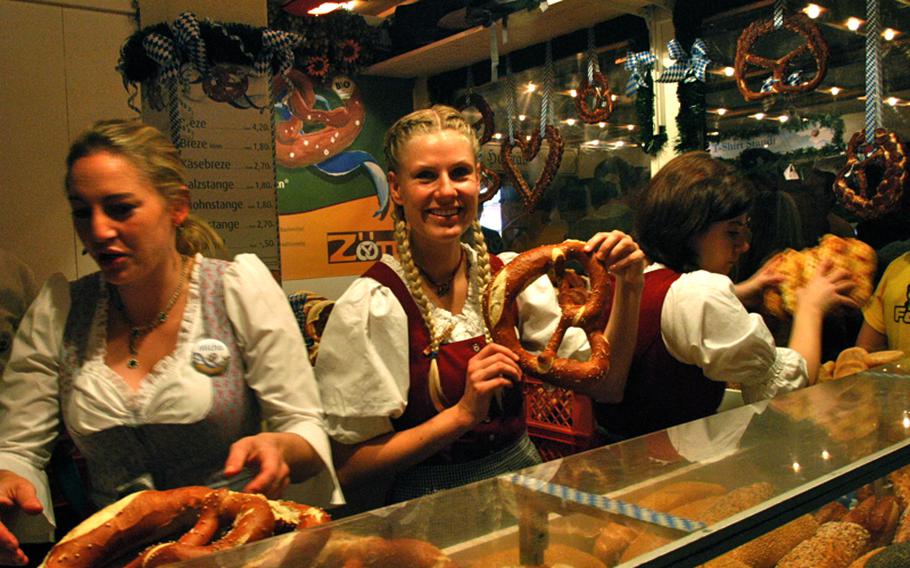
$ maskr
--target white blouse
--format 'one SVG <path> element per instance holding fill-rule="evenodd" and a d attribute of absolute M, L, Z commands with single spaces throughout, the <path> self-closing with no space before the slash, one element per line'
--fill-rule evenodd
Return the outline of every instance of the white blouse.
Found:
<path fill-rule="evenodd" d="M 801 354 L 789 348 L 776 347 L 772 335 L 760 315 L 747 312 L 735 293 L 733 282 L 726 276 L 701 270 L 681 275 L 670 287 L 664 302 L 661 314 L 661 334 L 670 354 L 680 362 L 700 367 L 710 380 L 740 383 L 743 389 L 743 400 L 748 403 L 769 398 L 780 392 L 786 392 L 808 385 L 807 364 Z M 655 262 L 647 268 L 646 272 L 666 267 Z"/>
<path fill-rule="evenodd" d="M 245 253 L 236 257 L 223 276 L 226 310 L 245 361 L 247 385 L 255 391 L 268 430 L 295 433 L 307 440 L 328 467 L 320 483 L 327 501 L 343 502 L 334 470 L 317 387 L 302 338 L 286 296 L 258 256 Z M 87 353 L 92 355 L 73 378 L 70 400 L 64 411 L 69 429 L 84 435 L 121 425 L 130 426 L 159 423 L 182 424 L 196 423 L 207 415 L 214 401 L 208 378 L 195 370 L 191 362 L 192 350 L 204 333 L 197 258 L 188 288 L 188 298 L 174 351 L 159 361 L 134 392 L 104 361 L 106 350 L 107 294 L 101 294 L 93 317 Z M 0 383 L 0 468 L 14 471 L 35 485 L 50 521 L 52 514 L 44 469 L 59 428 L 61 415 L 58 371 L 63 347 L 63 333 L 71 303 L 69 282 L 59 273 L 49 279 L 21 323 L 9 363 Z"/>
<path fill-rule="evenodd" d="M 393 430 L 391 419 L 401 416 L 406 407 L 410 380 L 408 323 L 405 311 L 391 290 L 372 278 L 362 277 L 355 280 L 336 303 L 322 336 L 316 366 L 316 374 L 331 436 L 345 444 L 358 443 Z M 554 288 L 545 275 L 530 284 L 517 298 L 522 325 L 520 335 L 523 346 L 530 351 L 538 351 L 544 348 L 556 327 L 561 314 Z M 464 245 L 470 260 L 469 291 L 461 314 L 455 314 L 434 305 L 433 318 L 442 327 L 455 326 L 443 343 L 455 342 L 483 335 L 483 316 L 476 274 L 476 259 L 473 249 Z M 584 332 L 570 327 L 559 350 L 561 357 L 588 358 L 590 350 Z M 404 282 L 404 272 L 396 258 L 385 254 L 380 261 L 391 267 Z M 515 257 L 515 252 L 497 255 L 506 263 Z"/>

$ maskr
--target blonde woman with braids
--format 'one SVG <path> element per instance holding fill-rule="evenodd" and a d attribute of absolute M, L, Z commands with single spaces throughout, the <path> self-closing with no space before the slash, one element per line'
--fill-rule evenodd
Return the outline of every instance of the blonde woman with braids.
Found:
<path fill-rule="evenodd" d="M 41 526 L 47 535 L 54 520 L 44 468 L 62 425 L 87 462 L 94 506 L 104 506 L 136 490 L 194 485 L 224 486 L 277 497 L 288 483 L 318 475 L 326 482 L 325 501 L 337 489 L 318 391 L 298 327 L 283 291 L 257 256 L 244 254 L 229 262 L 204 257 L 222 242 L 205 223 L 190 215 L 186 173 L 176 149 L 158 130 L 137 121 L 112 120 L 97 123 L 74 142 L 68 156 L 65 184 L 75 231 L 101 271 L 68 283 L 61 274 L 50 278 L 22 321 L 0 387 L 0 505 L 6 513 L 21 512 L 8 527 L 0 522 L 0 564 L 27 562 L 10 527 Z"/>
<path fill-rule="evenodd" d="M 386 255 L 353 284 L 336 303 L 321 341 L 317 373 L 342 484 L 350 497 L 359 487 L 377 497 L 380 483 L 394 479 L 386 502 L 395 502 L 539 463 L 540 457 L 526 435 L 522 396 L 515 384 L 521 374 L 513 351 L 491 342 L 481 314 L 480 293 L 503 263 L 499 258 L 488 254 L 477 217 L 479 185 L 478 144 L 473 131 L 456 109 L 436 105 L 400 118 L 386 134 L 385 147 L 399 258 Z M 588 247 L 617 274 L 618 284 L 611 337 L 615 371 L 601 387 L 622 390 L 624 360 L 631 360 L 644 256 L 633 241 L 622 233 L 595 235 Z M 520 298 L 522 337 L 531 349 L 541 349 L 555 329 L 559 314 L 553 286 L 544 277 L 531 285 Z M 584 356 L 588 347 L 583 333 L 567 336 L 561 354 Z M 626 328 L 626 341 L 617 331 Z M 461 241 L 469 235 L 472 247 Z"/>

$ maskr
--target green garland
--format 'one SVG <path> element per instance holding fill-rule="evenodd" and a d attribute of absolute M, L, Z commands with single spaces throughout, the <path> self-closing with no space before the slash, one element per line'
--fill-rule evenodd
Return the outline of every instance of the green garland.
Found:
<path fill-rule="evenodd" d="M 703 150 L 707 149 L 706 127 L 705 82 L 696 80 L 694 81 L 682 81 L 677 84 L 677 97 L 680 104 L 680 108 L 676 118 L 678 129 L 678 137 L 674 149 L 678 155 L 688 151 Z"/>
<path fill-rule="evenodd" d="M 660 126 L 657 133 L 654 132 L 654 88 L 651 73 L 646 73 L 644 77 L 645 85 L 638 87 L 635 104 L 635 108 L 639 129 L 638 140 L 644 152 L 651 155 L 657 155 L 667 141 L 667 136 L 664 126 Z"/>

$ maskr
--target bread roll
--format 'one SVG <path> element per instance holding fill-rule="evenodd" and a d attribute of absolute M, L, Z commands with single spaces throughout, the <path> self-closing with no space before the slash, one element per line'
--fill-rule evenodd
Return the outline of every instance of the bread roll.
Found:
<path fill-rule="evenodd" d="M 638 536 L 639 531 L 618 523 L 612 522 L 601 530 L 595 540 L 593 551 L 593 555 L 608 566 L 613 566 L 617 564 L 622 555 L 629 546 L 632 541 Z"/>
<path fill-rule="evenodd" d="M 853 347 L 842 350 L 836 359 L 833 376 L 834 380 L 866 370 L 868 367 L 865 362 L 868 352 L 864 349 L 860 347 Z"/>
<path fill-rule="evenodd" d="M 812 515 L 806 514 L 763 535 L 731 551 L 725 555 L 753 568 L 773 568 L 777 562 L 801 542 L 814 536 L 818 530 L 820 525 Z"/>
<path fill-rule="evenodd" d="M 888 474 L 887 478 L 891 482 L 893 491 L 899 502 L 901 509 L 907 509 L 910 505 L 910 465 L 898 469 Z"/>
<path fill-rule="evenodd" d="M 895 362 L 905 357 L 904 352 L 899 350 L 887 350 L 883 351 L 879 351 L 867 354 L 864 361 L 870 368 Z"/>
<path fill-rule="evenodd" d="M 853 522 L 865 528 L 870 533 L 870 546 L 876 547 L 888 544 L 892 541 L 898 524 L 900 510 L 896 498 L 892 496 L 877 497 L 873 495 L 868 497 L 847 513 L 842 520 L 846 522 Z"/>
<path fill-rule="evenodd" d="M 800 543 L 782 558 L 777 564 L 777 568 L 845 568 L 869 549 L 869 533 L 862 526 L 848 522 L 829 522 L 821 526 L 814 536 Z"/>
<path fill-rule="evenodd" d="M 827 382 L 833 380 L 834 376 L 835 362 L 833 361 L 827 361 L 819 367 L 817 379 L 816 379 L 815 383 L 820 383 Z"/>
<path fill-rule="evenodd" d="M 864 555 L 851 564 L 849 568 L 905 568 L 910 566 L 910 543 L 901 543 L 875 549 Z"/>
<path fill-rule="evenodd" d="M 814 516 L 819 525 L 832 521 L 840 521 L 848 511 L 844 505 L 838 501 L 832 501 L 819 509 L 813 513 Z"/>
<path fill-rule="evenodd" d="M 684 504 L 696 501 L 708 497 L 722 495 L 728 490 L 723 486 L 718 484 L 694 481 L 686 481 L 669 484 L 639 499 L 632 501 L 641 506 L 662 512 L 668 512 Z"/>

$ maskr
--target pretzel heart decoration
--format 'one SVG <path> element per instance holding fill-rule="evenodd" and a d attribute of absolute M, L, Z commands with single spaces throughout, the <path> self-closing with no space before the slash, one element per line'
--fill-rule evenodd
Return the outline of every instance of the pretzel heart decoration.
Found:
<path fill-rule="evenodd" d="M 899 136 L 894 132 L 883 129 L 876 129 L 874 133 L 875 146 L 871 147 L 866 144 L 865 129 L 853 134 L 846 149 L 847 161 L 843 168 L 838 172 L 833 189 L 839 200 L 847 210 L 864 220 L 874 219 L 899 209 L 908 177 L 906 150 Z M 877 182 L 870 188 L 870 178 Z"/>
<path fill-rule="evenodd" d="M 202 79 L 202 84 L 203 92 L 214 101 L 219 102 L 232 102 L 245 95 L 249 86 L 249 81 L 246 72 L 242 69 L 233 68 L 223 65 L 219 65 L 212 68 L 210 73 Z"/>
<path fill-rule="evenodd" d="M 606 121 L 613 113 L 614 105 L 611 91 L 606 77 L 601 72 L 597 71 L 592 74 L 593 80 L 589 82 L 586 76 L 577 87 L 577 95 L 575 99 L 575 106 L 578 117 L 587 124 L 595 124 Z M 592 97 L 592 103 L 589 107 L 588 97 Z"/>
<path fill-rule="evenodd" d="M 365 110 L 359 91 L 351 79 L 345 76 L 335 76 L 332 81 L 332 89 L 344 103 L 343 106 L 328 110 L 316 109 L 316 95 L 312 80 L 299 70 L 291 69 L 287 75 L 288 84 L 282 75 L 277 75 L 273 83 L 273 88 L 280 98 L 285 99 L 292 118 L 278 123 L 276 138 L 276 159 L 280 165 L 290 168 L 300 168 L 319 163 L 343 151 L 356 139 L 364 125 Z"/>
<path fill-rule="evenodd" d="M 829 51 L 828 45 L 817 25 L 804 14 L 798 14 L 783 18 L 782 28 L 799 35 L 805 40 L 800 46 L 779 58 L 773 59 L 750 52 L 758 38 L 775 30 L 773 19 L 754 22 L 745 29 L 738 39 L 734 70 L 737 87 L 746 101 L 756 101 L 781 93 L 789 94 L 812 91 L 822 82 L 826 74 Z M 786 84 L 788 66 L 798 57 L 808 52 L 812 55 L 816 64 L 816 73 L 808 80 L 794 85 Z M 749 65 L 771 70 L 773 79 L 770 90 L 763 92 L 751 91 L 746 81 L 747 69 Z"/>
<path fill-rule="evenodd" d="M 487 102 L 481 95 L 474 93 L 470 93 L 466 95 L 466 102 L 457 108 L 462 112 L 469 108 L 473 107 L 481 114 L 481 121 L 471 125 L 477 133 L 478 141 L 480 145 L 485 144 L 491 140 L 495 129 L 494 114 L 491 108 Z"/>
<path fill-rule="evenodd" d="M 520 254 L 501 270 L 484 293 L 483 310 L 485 319 L 494 341 L 514 351 L 519 357 L 518 363 L 524 372 L 541 380 L 563 388 L 573 388 L 596 381 L 606 375 L 610 368 L 609 345 L 604 333 L 612 293 L 609 276 L 604 265 L 584 250 L 585 242 L 568 240 L 560 244 L 542 246 Z M 517 296 L 532 282 L 541 276 L 550 273 L 552 278 L 560 280 L 567 275 L 566 263 L 570 260 L 577 260 L 583 265 L 589 277 L 591 288 L 586 296 L 561 294 L 558 298 L 562 314 L 557 327 L 544 350 L 539 355 L 532 355 L 523 348 L 516 333 L 518 315 Z M 571 327 L 584 329 L 591 347 L 591 356 L 587 362 L 557 357 L 557 352 L 566 332 Z M 584 303 L 577 303 L 576 298 L 584 298 Z"/>
<path fill-rule="evenodd" d="M 520 149 L 525 160 L 531 162 L 537 155 L 541 146 L 541 139 L 539 130 L 535 130 L 527 142 L 519 136 L 514 136 L 514 141 L 504 140 L 500 149 L 500 161 L 506 174 L 511 180 L 529 209 L 534 209 L 548 186 L 552 183 L 561 163 L 564 147 L 559 131 L 553 125 L 546 125 L 545 130 L 545 138 L 548 143 L 548 152 L 545 164 L 532 189 L 512 160 L 512 152 L 515 147 Z"/>

